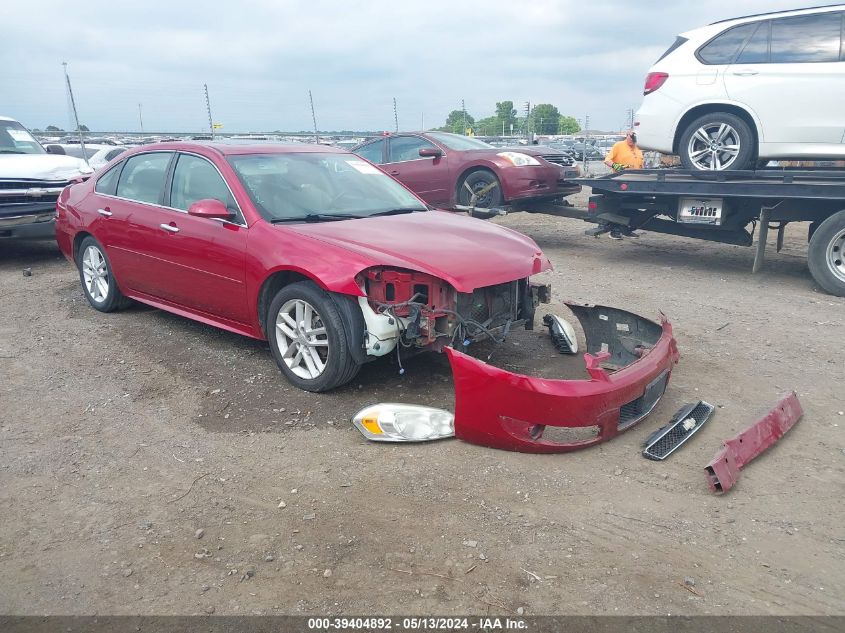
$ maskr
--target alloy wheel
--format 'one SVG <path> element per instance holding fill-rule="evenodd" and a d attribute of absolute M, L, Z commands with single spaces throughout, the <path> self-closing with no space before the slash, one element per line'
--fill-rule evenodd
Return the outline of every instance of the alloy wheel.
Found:
<path fill-rule="evenodd" d="M 276 322 L 276 339 L 283 361 L 292 372 L 301 378 L 309 380 L 319 377 L 325 370 L 329 352 L 329 343 L 326 328 L 321 316 L 311 304 L 301 299 L 292 299 L 283 304 L 277 315 Z"/>
<path fill-rule="evenodd" d="M 727 123 L 712 122 L 700 127 L 690 138 L 687 149 L 688 157 L 698 170 L 721 170 L 726 169 L 735 162 L 740 152 L 741 146 L 740 136 L 736 129 Z"/>
<path fill-rule="evenodd" d="M 832 274 L 845 283 L 845 228 L 837 233 L 829 243 L 827 250 L 827 264 Z"/>
<path fill-rule="evenodd" d="M 86 248 L 83 254 L 82 261 L 82 272 L 86 290 L 93 301 L 99 304 L 105 302 L 108 296 L 110 282 L 108 270 L 105 258 L 101 251 L 95 246 L 91 245 Z"/>

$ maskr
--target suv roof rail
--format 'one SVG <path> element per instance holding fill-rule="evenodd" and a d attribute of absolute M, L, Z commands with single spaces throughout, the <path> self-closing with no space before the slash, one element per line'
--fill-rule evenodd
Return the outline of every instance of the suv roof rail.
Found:
<path fill-rule="evenodd" d="M 828 5 L 821 5 L 817 6 L 768 12 L 735 17 L 717 21 L 709 24 L 712 25 L 719 24 L 732 21 L 750 18 L 761 17 L 773 15 L 788 14 L 797 13 L 795 12 L 832 8 L 830 9 L 841 8 L 845 9 L 845 5 L 841 4 L 832 4 Z"/>

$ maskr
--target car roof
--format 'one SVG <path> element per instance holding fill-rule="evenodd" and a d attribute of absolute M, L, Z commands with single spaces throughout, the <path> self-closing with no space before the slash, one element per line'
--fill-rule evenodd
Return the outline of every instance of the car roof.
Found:
<path fill-rule="evenodd" d="M 0 120 L 5 121 L 12 121 L 17 122 L 17 120 L 6 116 L 0 115 Z"/>
<path fill-rule="evenodd" d="M 845 10 L 845 4 L 834 4 L 773 12 L 754 14 L 722 20 L 705 26 L 694 28 L 679 34 L 679 36 L 697 42 L 704 41 L 733 27 L 748 23 L 759 21 L 785 17 L 793 17 Z"/>
<path fill-rule="evenodd" d="M 155 150 L 168 151 L 187 151 L 201 149 L 210 149 L 221 155 L 270 154 L 301 153 L 331 153 L 348 154 L 349 152 L 343 149 L 330 146 L 313 144 L 245 143 L 213 141 L 180 141 L 176 142 L 164 142 L 137 146 L 145 151 Z"/>
<path fill-rule="evenodd" d="M 788 16 L 793 15 L 801 15 L 805 13 L 810 13 L 818 11 L 829 10 L 845 9 L 845 4 L 834 4 L 830 5 L 824 5 L 786 10 L 753 14 L 717 21 L 709 25 L 722 24 L 738 20 L 742 20 L 765 17 L 767 18 Z"/>

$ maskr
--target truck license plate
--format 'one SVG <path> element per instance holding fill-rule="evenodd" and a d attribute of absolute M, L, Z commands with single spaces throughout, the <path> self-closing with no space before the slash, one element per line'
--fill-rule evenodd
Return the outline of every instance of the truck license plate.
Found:
<path fill-rule="evenodd" d="M 723 199 L 719 198 L 681 198 L 679 202 L 678 217 L 678 222 L 683 223 L 689 223 L 719 225 L 722 223 Z"/>

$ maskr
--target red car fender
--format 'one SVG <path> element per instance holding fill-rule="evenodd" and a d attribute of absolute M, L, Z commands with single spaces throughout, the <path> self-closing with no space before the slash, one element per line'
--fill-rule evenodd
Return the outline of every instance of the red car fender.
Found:
<path fill-rule="evenodd" d="M 680 357 L 671 325 L 663 314 L 658 324 L 628 312 L 611 308 L 567 303 L 581 322 L 587 336 L 587 352 L 584 357 L 589 380 L 548 379 L 518 374 L 494 367 L 449 347 L 446 351 L 453 371 L 455 388 L 455 436 L 470 442 L 499 449 L 535 453 L 557 453 L 571 451 L 604 442 L 631 428 L 648 414 L 663 394 L 672 368 Z M 543 437 L 547 427 L 566 427 L 573 430 L 572 439 L 561 441 Z M 611 373 L 602 367 L 605 362 L 616 359 L 633 361 Z M 603 342 L 608 351 L 600 351 Z M 614 337 L 614 332 L 628 333 Z"/>

